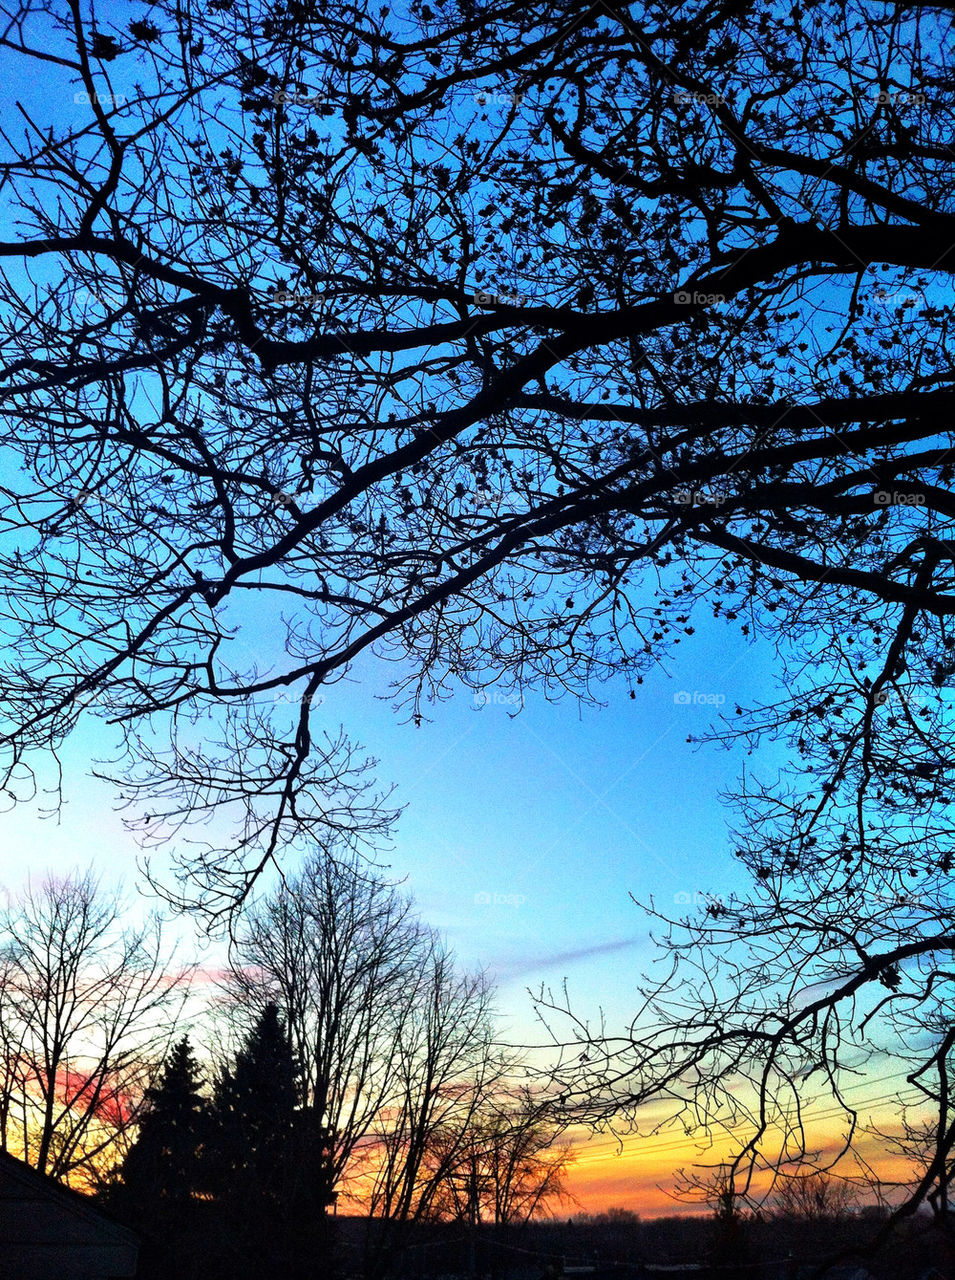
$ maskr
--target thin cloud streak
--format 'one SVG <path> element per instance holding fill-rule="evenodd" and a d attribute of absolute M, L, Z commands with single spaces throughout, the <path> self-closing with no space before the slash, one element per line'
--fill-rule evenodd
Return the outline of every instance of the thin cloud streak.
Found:
<path fill-rule="evenodd" d="M 607 955 L 634 948 L 646 942 L 646 934 L 635 937 L 597 944 L 575 949 L 557 952 L 550 955 L 523 958 L 519 957 L 494 963 L 490 966 L 496 976 L 503 980 L 510 980 L 551 968 L 563 964 L 574 965 L 598 956 Z"/>

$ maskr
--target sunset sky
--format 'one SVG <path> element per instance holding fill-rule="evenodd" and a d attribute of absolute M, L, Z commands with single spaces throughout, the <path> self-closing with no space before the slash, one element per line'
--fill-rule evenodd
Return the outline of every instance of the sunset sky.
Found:
<path fill-rule="evenodd" d="M 609 1031 L 623 1028 L 639 1002 L 641 977 L 660 955 L 637 900 L 678 915 L 689 910 L 695 894 L 727 895 L 746 886 L 732 855 L 731 812 L 720 798 L 744 772 L 771 779 L 787 757 L 781 747 L 760 749 L 759 756 L 686 743 L 722 713 L 777 696 L 778 656 L 768 647 L 745 640 L 736 626 L 698 615 L 667 666 L 659 668 L 633 692 L 622 679 L 593 691 L 601 706 L 582 706 L 569 697 L 555 703 L 532 691 L 519 706 L 514 696 L 491 688 L 483 698 L 459 688 L 451 700 L 429 708 L 420 728 L 392 708 L 388 689 L 397 669 L 368 657 L 340 684 L 328 690 L 315 722 L 333 732 L 340 724 L 380 762 L 376 775 L 405 810 L 383 861 L 413 894 L 424 918 L 443 932 L 465 966 L 487 968 L 496 980 L 505 1035 L 514 1043 L 539 1045 L 545 1033 L 534 1017 L 531 991 L 567 984 L 572 1005 L 585 1018 L 605 1012 Z M 89 776 L 93 760 L 108 759 L 118 738 L 92 710 L 63 751 L 65 804 L 58 818 L 47 817 L 56 770 L 48 763 L 40 772 L 41 793 L 2 813 L 2 890 L 15 893 L 28 877 L 92 864 L 107 879 L 149 893 L 136 865 L 141 853 L 116 810 L 112 787 Z M 569 1186 L 583 1210 L 623 1205 L 647 1214 L 689 1211 L 670 1196 L 676 1169 L 719 1157 L 692 1144 L 679 1130 L 649 1133 L 667 1114 L 656 1107 L 620 1146 L 611 1134 L 579 1135 L 580 1148 Z M 889 1061 L 852 1095 L 867 1119 L 869 1102 L 888 1128 L 896 1118 L 895 1093 L 904 1081 Z M 245 623 L 233 661 L 268 669 L 277 630 L 271 618 L 253 613 Z M 823 1103 L 816 1110 L 819 1147 L 837 1143 L 841 1118 Z M 8 91 L 28 103 L 43 91 L 14 59 Z M 201 962 L 212 972 L 222 949 L 215 943 L 203 945 Z M 186 948 L 197 945 L 186 921 L 180 925 Z M 878 1143 L 862 1146 L 867 1158 L 879 1159 Z M 153 863 L 161 876 L 165 855 L 159 851 Z"/>
<path fill-rule="evenodd" d="M 567 982 L 573 1005 L 583 1016 L 605 1011 L 610 1029 L 621 1028 L 636 1007 L 642 975 L 659 955 L 649 936 L 649 922 L 629 895 L 679 914 L 695 893 L 727 894 L 743 886 L 726 826 L 732 815 L 718 799 L 744 769 L 766 775 L 781 760 L 686 743 L 687 735 L 702 732 L 714 717 L 713 694 L 727 699 L 717 707 L 732 715 L 734 701 L 773 697 L 772 654 L 746 642 L 726 624 L 712 622 L 682 644 L 677 662 L 644 682 L 632 700 L 625 685 L 612 683 L 601 690 L 606 706 L 581 708 L 570 699 L 554 704 L 532 693 L 521 708 L 490 690 L 484 705 L 465 691 L 430 710 L 431 720 L 417 729 L 393 713 L 386 693 L 395 669 L 370 663 L 329 692 L 321 711 L 330 729 L 342 721 L 380 762 L 378 777 L 396 786 L 395 800 L 407 806 L 386 861 L 395 876 L 405 877 L 425 919 L 443 931 L 466 966 L 486 966 L 496 978 L 507 1037 L 517 1044 L 542 1042 L 529 991 Z M 115 811 L 110 787 L 87 776 L 92 757 L 108 757 L 112 730 L 91 717 L 65 753 L 65 805 L 60 822 L 39 817 L 45 804 L 35 800 L 3 815 L 5 886 L 14 891 L 28 874 L 91 863 L 109 879 L 122 878 L 129 888 L 146 888 L 136 871 L 138 847 Z M 620 1204 L 650 1215 L 692 1210 L 669 1195 L 677 1168 L 715 1159 L 675 1130 L 644 1136 L 666 1113 L 654 1108 L 620 1149 L 611 1134 L 583 1134 L 569 1189 L 586 1211 Z M 871 1095 L 886 1126 L 894 1121 L 894 1093 L 904 1082 L 890 1062 L 851 1097 L 864 1109 Z M 841 1120 L 819 1104 L 819 1145 L 837 1141 Z M 253 657 L 268 649 L 265 636 L 248 637 Z M 215 966 L 217 946 L 205 949 L 205 963 Z"/>

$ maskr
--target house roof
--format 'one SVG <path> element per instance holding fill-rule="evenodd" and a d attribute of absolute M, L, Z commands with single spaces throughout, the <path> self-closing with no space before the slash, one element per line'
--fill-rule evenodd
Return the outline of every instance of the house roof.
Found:
<path fill-rule="evenodd" d="M 43 1280 L 54 1275 L 65 1280 L 82 1280 L 135 1275 L 139 1244 L 135 1233 L 108 1217 L 85 1196 L 58 1183 L 9 1154 L 0 1151 L 0 1256 L 3 1273 L 29 1280 Z"/>

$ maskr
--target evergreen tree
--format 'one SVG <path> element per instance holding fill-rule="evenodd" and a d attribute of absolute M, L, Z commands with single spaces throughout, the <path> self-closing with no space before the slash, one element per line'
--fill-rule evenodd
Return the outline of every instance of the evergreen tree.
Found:
<path fill-rule="evenodd" d="M 203 1080 L 187 1036 L 182 1038 L 172 1049 L 162 1069 L 158 1084 L 147 1091 L 138 1136 L 121 1167 L 119 1185 L 110 1191 L 109 1205 L 141 1235 L 140 1275 L 146 1280 L 174 1275 L 184 1280 L 216 1274 L 208 1254 L 208 1208 L 202 1196 L 206 1189 L 205 1159 L 209 1135 L 209 1109 L 201 1092 Z"/>
<path fill-rule="evenodd" d="M 261 1280 L 278 1275 L 303 1278 L 329 1275 L 330 1238 L 326 1210 L 332 1198 L 327 1136 L 309 1110 L 300 1108 L 294 1053 L 276 1004 L 268 1004 L 236 1056 L 234 1066 L 219 1077 L 214 1098 L 215 1130 L 212 1158 L 212 1183 L 220 1206 L 225 1242 L 238 1276 Z"/>
<path fill-rule="evenodd" d="M 254 1202 L 284 1200 L 289 1169 L 289 1151 L 295 1129 L 297 1096 L 293 1053 L 276 1005 L 269 1003 L 236 1056 L 235 1065 L 220 1078 L 215 1091 L 216 1137 L 216 1176 L 221 1186 L 233 1197 Z"/>
<path fill-rule="evenodd" d="M 128 1198 L 139 1201 L 163 1203 L 174 1209 L 190 1203 L 202 1186 L 202 1153 L 208 1130 L 207 1105 L 201 1093 L 202 1078 L 187 1037 L 183 1037 L 172 1049 L 163 1067 L 158 1085 L 148 1090 L 138 1136 L 121 1168 L 122 1183 Z"/>

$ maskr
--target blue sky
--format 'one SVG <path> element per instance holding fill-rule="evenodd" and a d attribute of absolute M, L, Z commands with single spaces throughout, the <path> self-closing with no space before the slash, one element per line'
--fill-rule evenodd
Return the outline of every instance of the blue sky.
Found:
<path fill-rule="evenodd" d="M 686 735 L 704 730 L 714 715 L 713 705 L 675 702 L 676 693 L 726 696 L 728 709 L 736 699 L 772 697 L 772 653 L 720 622 L 703 620 L 694 637 L 681 645 L 673 665 L 650 676 L 631 699 L 622 681 L 605 685 L 603 707 L 583 707 L 570 698 L 556 704 L 530 692 L 521 709 L 492 689 L 482 707 L 468 691 L 430 709 L 431 719 L 418 728 L 394 715 L 386 695 L 393 668 L 370 660 L 329 691 L 316 715 L 333 731 L 340 721 L 379 760 L 378 777 L 396 786 L 395 801 L 406 806 L 386 861 L 413 893 L 425 918 L 445 933 L 465 965 L 487 965 L 499 979 L 502 1009 L 527 1030 L 527 988 L 568 979 L 583 1008 L 602 1006 L 621 1019 L 634 1007 L 633 985 L 651 956 L 647 921 L 628 894 L 673 910 L 677 894 L 728 893 L 741 883 L 726 833 L 727 810 L 719 803 L 719 791 L 732 786 L 742 764 L 768 771 L 769 758 L 746 761 L 741 752 L 688 745 Z M 88 778 L 90 761 L 108 754 L 113 731 L 92 716 L 80 728 L 64 753 L 66 805 L 58 823 L 40 817 L 43 801 L 30 802 L 0 817 L 4 842 L 4 881 L 12 888 L 32 871 L 92 863 L 108 877 L 136 883 L 137 845 L 123 826 L 108 785 Z"/>
<path fill-rule="evenodd" d="M 467 691 L 435 708 L 420 729 L 398 720 L 384 695 L 395 668 L 368 663 L 329 692 L 319 712 L 333 729 L 340 718 L 380 758 L 379 777 L 396 785 L 396 800 L 406 805 L 388 861 L 395 876 L 405 876 L 425 918 L 445 933 L 464 965 L 486 965 L 497 978 L 503 1033 L 512 1043 L 542 1043 L 528 990 L 567 983 L 573 1007 L 587 1019 L 605 1010 L 609 1031 L 620 1031 L 638 1007 L 641 978 L 658 954 L 649 936 L 649 923 L 628 894 L 680 913 L 676 894 L 729 893 L 745 883 L 732 856 L 719 791 L 732 787 L 742 765 L 766 772 L 784 759 L 781 751 L 747 760 L 742 752 L 687 745 L 687 734 L 704 730 L 714 714 L 711 705 L 674 702 L 676 693 L 724 694 L 728 702 L 772 697 L 775 656 L 768 645 L 750 644 L 726 623 L 700 618 L 695 636 L 681 645 L 671 669 L 650 675 L 631 700 L 623 681 L 605 686 L 606 706 L 582 708 L 570 698 L 556 705 L 529 693 L 520 714 L 493 696 L 480 708 Z M 135 882 L 136 845 L 112 807 L 109 788 L 84 777 L 91 755 L 104 752 L 109 736 L 91 719 L 65 752 L 67 802 L 60 825 L 40 821 L 34 804 L 2 817 L 7 885 L 41 865 L 59 871 L 89 860 L 108 877 Z M 646 1136 L 668 1111 L 662 1103 L 642 1109 L 639 1130 L 619 1147 L 609 1134 L 582 1134 L 567 1212 L 624 1204 L 651 1216 L 692 1209 L 670 1197 L 675 1167 L 716 1158 L 672 1131 Z M 217 946 L 203 956 L 203 964 L 216 966 Z"/>
<path fill-rule="evenodd" d="M 772 650 L 747 643 L 737 629 L 700 615 L 669 666 L 647 678 L 631 701 L 624 680 L 604 686 L 605 707 L 581 707 L 570 697 L 557 705 L 530 691 L 521 710 L 492 689 L 481 707 L 467 689 L 429 711 L 430 721 L 417 728 L 395 716 L 386 693 L 395 669 L 368 658 L 345 681 L 330 689 L 316 717 L 318 728 L 341 724 L 379 760 L 379 779 L 396 785 L 395 801 L 406 806 L 388 861 L 395 875 L 406 878 L 425 918 L 445 932 L 466 965 L 487 965 L 500 979 L 502 1006 L 522 1023 L 528 1006 L 524 988 L 567 978 L 585 1006 L 600 1002 L 626 1016 L 633 982 L 650 957 L 648 923 L 628 895 L 672 909 L 676 894 L 727 893 L 739 885 L 739 872 L 729 852 L 719 791 L 732 785 L 744 760 L 740 753 L 688 746 L 686 736 L 706 729 L 715 708 L 691 697 L 749 700 L 772 697 Z M 65 806 L 58 822 L 40 817 L 50 798 L 42 796 L 0 816 L 4 883 L 13 889 L 30 873 L 92 863 L 108 878 L 136 884 L 137 845 L 114 810 L 111 788 L 88 777 L 92 758 L 108 757 L 115 740 L 113 731 L 89 713 L 63 751 Z M 68 92 L 53 97 L 29 60 L 6 56 L 8 114 L 15 98 L 61 124 L 87 118 L 90 109 Z M 244 631 L 230 651 L 236 666 L 276 662 L 274 618 L 244 608 Z M 139 60 L 107 67 L 113 90 L 122 97 L 145 72 Z M 680 691 L 691 695 L 689 706 L 673 702 Z"/>
<path fill-rule="evenodd" d="M 749 644 L 736 628 L 697 613 L 693 638 L 684 638 L 671 663 L 647 677 L 632 701 L 623 679 L 605 686 L 606 707 L 581 707 L 570 698 L 556 705 L 530 690 L 520 711 L 501 691 L 489 690 L 482 705 L 466 690 L 428 711 L 430 719 L 419 728 L 392 712 L 387 685 L 395 670 L 369 657 L 327 694 L 316 714 L 317 727 L 335 731 L 339 722 L 379 760 L 378 775 L 405 808 L 387 862 L 396 877 L 404 877 L 425 919 L 443 931 L 466 966 L 486 966 L 498 980 L 500 1005 L 513 1040 L 536 1040 L 527 988 L 567 983 L 573 1004 L 584 1017 L 604 1008 L 611 1032 L 624 1024 L 639 1002 L 640 977 L 656 956 L 648 921 L 629 895 L 679 914 L 695 893 L 727 894 L 746 886 L 733 857 L 719 792 L 732 788 L 743 766 L 771 777 L 786 756 L 779 746 L 748 761 L 742 752 L 687 745 L 687 734 L 704 732 L 720 698 L 729 712 L 734 704 L 773 700 L 776 656 L 770 645 Z M 107 879 L 145 888 L 136 871 L 138 848 L 117 814 L 109 785 L 89 779 L 91 761 L 109 756 L 115 736 L 91 711 L 63 752 L 65 805 L 58 822 L 39 816 L 50 804 L 45 795 L 0 815 L 3 885 L 14 892 L 28 875 L 93 864 Z M 67 93 L 49 108 L 43 83 L 25 76 L 19 59 L 10 59 L 7 94 L 66 122 L 89 111 Z M 273 662 L 274 620 L 249 605 L 236 665 Z M 662 1140 L 652 1159 L 669 1164 L 675 1148 Z M 602 1146 L 591 1153 L 601 1173 L 614 1154 Z M 117 95 L 128 89 L 121 65 L 110 71 Z M 604 1194 L 625 1199 L 619 1171 Z"/>

